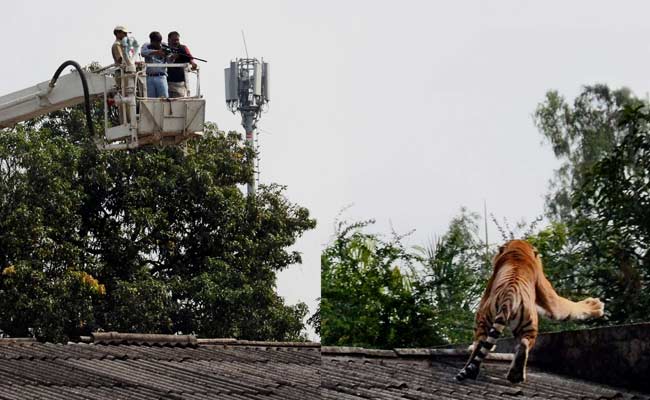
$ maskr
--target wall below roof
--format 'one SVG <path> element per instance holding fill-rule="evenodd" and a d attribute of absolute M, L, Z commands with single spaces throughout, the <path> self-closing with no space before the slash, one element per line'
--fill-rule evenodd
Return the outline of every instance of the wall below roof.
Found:
<path fill-rule="evenodd" d="M 615 386 L 650 392 L 650 323 L 639 323 L 640 324 L 614 326 L 584 330 L 540 334 L 529 356 L 529 362 L 548 371 Z M 515 343 L 513 338 L 498 341 L 496 352 L 513 352 Z"/>

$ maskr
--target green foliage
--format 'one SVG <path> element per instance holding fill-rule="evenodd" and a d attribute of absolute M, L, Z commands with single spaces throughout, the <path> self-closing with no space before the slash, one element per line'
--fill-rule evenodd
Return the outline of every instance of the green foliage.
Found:
<path fill-rule="evenodd" d="M 316 334 L 320 336 L 321 334 L 321 311 L 320 304 L 321 298 L 318 298 L 319 303 L 317 307 L 317 309 L 307 321 L 307 323 L 313 327 Z"/>
<path fill-rule="evenodd" d="M 326 345 L 342 345 L 381 348 L 440 345 L 444 341 L 433 328 L 433 309 L 421 285 L 412 269 L 413 256 L 404 249 L 398 236 L 387 242 L 375 234 L 367 233 L 363 231 L 372 221 L 350 224 L 339 223 L 334 241 L 323 251 L 321 259 L 322 293 L 320 310 L 322 343 Z"/>
<path fill-rule="evenodd" d="M 612 91 L 604 85 L 586 87 L 571 108 L 554 92 L 547 94 L 547 101 L 537 109 L 538 126 L 545 137 L 549 139 L 557 156 L 564 161 L 554 188 L 559 190 L 549 197 L 547 203 L 551 215 L 559 218 L 555 225 L 564 227 L 561 235 L 556 228 L 552 234 L 540 233 L 540 241 L 553 241 L 551 262 L 545 261 L 547 273 L 553 282 L 566 294 L 571 293 L 574 297 L 599 296 L 605 303 L 606 318 L 593 323 L 624 323 L 649 320 L 650 295 L 648 291 L 650 280 L 650 192 L 648 172 L 650 168 L 650 133 L 647 104 L 633 97 L 627 89 Z"/>
<path fill-rule="evenodd" d="M 569 231 L 567 225 L 561 222 L 553 221 L 545 228 L 524 238 L 537 248 L 541 257 L 545 274 L 558 294 L 566 298 L 576 301 L 592 296 L 593 292 L 591 281 L 584 278 L 589 270 L 589 266 L 583 263 L 579 248 L 569 241 Z M 539 323 L 540 332 L 572 330 L 590 327 L 601 324 L 603 320 L 571 321 L 554 321 L 544 318 L 540 318 Z"/>
<path fill-rule="evenodd" d="M 280 185 L 261 186 L 255 196 L 244 196 L 238 187 L 252 178 L 251 153 L 237 134 L 219 132 L 214 125 L 207 124 L 205 138 L 189 143 L 185 151 L 178 148 L 149 148 L 120 152 L 99 152 L 84 134 L 83 117 L 76 107 L 3 131 L 0 137 L 0 268 L 9 272 L 0 276 L 0 329 L 13 336 L 26 336 L 31 327 L 39 338 L 58 341 L 96 329 L 147 332 L 194 332 L 202 336 L 273 340 L 299 340 L 307 310 L 303 303 L 288 307 L 275 292 L 276 272 L 302 260 L 298 252 L 287 250 L 303 232 L 316 226 L 308 211 L 288 201 Z M 106 293 L 84 291 L 73 284 L 76 272 L 91 275 Z"/>
<path fill-rule="evenodd" d="M 650 320 L 650 261 L 650 184 L 650 112 L 637 106 L 629 105 L 621 111 L 621 126 L 627 133 L 618 146 L 600 160 L 586 175 L 585 184 L 573 196 L 576 213 L 573 230 L 576 238 L 588 246 L 584 254 L 593 266 L 589 277 L 599 289 L 599 294 L 609 303 L 608 316 L 612 322 L 634 322 Z"/>
<path fill-rule="evenodd" d="M 550 217 L 556 219 L 565 219 L 572 216 L 571 195 L 586 182 L 585 175 L 593 166 L 598 161 L 618 145 L 626 134 L 626 130 L 617 123 L 620 112 L 626 104 L 634 104 L 638 102 L 628 89 L 611 90 L 605 85 L 597 84 L 592 86 L 586 86 L 571 106 L 557 91 L 549 91 L 544 102 L 539 105 L 535 113 L 535 123 L 540 132 L 551 145 L 556 156 L 562 163 L 559 169 L 555 171 L 555 177 L 551 182 L 551 190 L 547 198 L 547 210 Z"/>
<path fill-rule="evenodd" d="M 442 237 L 425 249 L 419 249 L 424 255 L 420 262 L 424 267 L 423 283 L 435 311 L 435 324 L 437 331 L 447 343 L 455 343 L 470 342 L 473 336 L 475 312 L 491 271 L 489 260 L 490 255 L 486 253 L 485 245 L 478 238 L 478 215 L 462 209 L 460 215 L 452 220 L 447 231 Z"/>
<path fill-rule="evenodd" d="M 85 327 L 95 326 L 94 304 L 105 296 L 105 287 L 87 273 L 70 269 L 54 276 L 25 261 L 4 268 L 0 277 L 0 290 L 2 301 L 0 316 L 3 331 L 12 336 L 23 336 L 32 329 L 37 336 L 50 337 L 62 336 L 66 334 L 79 335 Z"/>
<path fill-rule="evenodd" d="M 112 289 L 108 291 L 107 302 L 99 302 L 97 311 L 103 316 L 105 326 L 110 326 L 112 330 L 123 332 L 147 332 L 174 333 L 174 326 L 169 311 L 174 309 L 171 293 L 168 285 L 152 276 L 147 269 L 143 268 L 135 273 L 131 279 L 127 280 L 116 279 L 112 282 Z"/>
<path fill-rule="evenodd" d="M 413 252 L 405 249 L 398 235 L 389 241 L 383 240 L 379 235 L 365 232 L 370 221 L 353 224 L 339 223 L 335 240 L 323 251 L 321 260 L 322 290 L 321 308 L 312 318 L 317 325 L 320 320 L 321 337 L 323 344 L 385 348 L 408 347 L 424 347 L 472 340 L 474 313 L 484 287 L 487 273 L 485 248 L 477 238 L 477 216 L 464 210 L 452 221 L 446 234 L 426 248 L 416 247 Z"/>

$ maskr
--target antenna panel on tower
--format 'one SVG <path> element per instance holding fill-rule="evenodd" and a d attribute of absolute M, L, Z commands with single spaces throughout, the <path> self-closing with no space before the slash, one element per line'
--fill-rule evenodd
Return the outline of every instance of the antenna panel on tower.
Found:
<path fill-rule="evenodd" d="M 261 96 L 262 94 L 262 67 L 260 63 L 256 61 L 255 60 L 254 69 L 254 95 L 257 96 Z"/>
<path fill-rule="evenodd" d="M 269 63 L 265 62 L 262 65 L 262 88 L 263 96 L 266 101 L 270 101 L 269 80 L 269 74 L 270 70 L 269 67 Z"/>
<path fill-rule="evenodd" d="M 238 70 L 236 62 L 230 62 L 230 68 L 225 68 L 224 72 L 225 78 L 225 93 L 226 101 L 235 101 L 239 99 L 238 92 Z"/>

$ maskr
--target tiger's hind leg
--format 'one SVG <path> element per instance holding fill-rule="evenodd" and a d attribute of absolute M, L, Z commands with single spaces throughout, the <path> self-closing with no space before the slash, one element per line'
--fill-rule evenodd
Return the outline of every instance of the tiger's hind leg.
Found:
<path fill-rule="evenodd" d="M 523 337 L 520 342 L 517 346 L 515 350 L 514 358 L 511 365 L 506 377 L 511 383 L 518 383 L 526 381 L 526 366 L 528 358 L 529 349 L 531 348 L 530 344 L 528 340 Z"/>
<path fill-rule="evenodd" d="M 480 362 L 477 358 L 482 350 L 482 345 L 486 340 L 488 332 L 488 327 L 486 321 L 477 317 L 476 325 L 474 335 L 475 339 L 471 347 L 471 354 L 466 364 L 459 372 L 456 376 L 455 379 L 460 382 L 468 378 L 473 379 L 477 378 L 480 367 Z"/>
<path fill-rule="evenodd" d="M 516 328 L 513 332 L 515 337 L 519 339 L 519 343 L 516 347 L 514 357 L 511 365 L 506 377 L 511 383 L 518 383 L 526 381 L 526 369 L 529 351 L 534 346 L 538 332 L 537 327 L 538 318 L 535 312 L 530 318 L 529 321 Z"/>
<path fill-rule="evenodd" d="M 489 352 L 493 348 L 497 338 L 501 335 L 504 325 L 500 321 L 494 323 L 493 327 L 486 334 L 485 330 L 486 328 L 484 324 L 480 324 L 476 334 L 477 339 L 473 344 L 473 350 L 468 361 L 462 370 L 455 377 L 457 381 L 462 381 L 468 378 L 472 379 L 476 379 L 478 375 L 482 361 L 484 360 Z"/>
<path fill-rule="evenodd" d="M 473 349 L 469 358 L 469 359 L 461 371 L 456 375 L 455 379 L 458 381 L 462 381 L 468 378 L 471 379 L 476 379 L 478 375 L 480 368 L 480 363 L 477 359 L 477 355 L 478 355 L 482 348 L 481 342 L 482 343 L 484 342 L 484 338 L 475 341 L 472 345 Z"/>

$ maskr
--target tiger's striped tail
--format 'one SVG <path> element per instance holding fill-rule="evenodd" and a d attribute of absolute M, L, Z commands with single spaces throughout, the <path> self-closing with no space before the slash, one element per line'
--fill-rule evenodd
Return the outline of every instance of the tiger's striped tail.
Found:
<path fill-rule="evenodd" d="M 476 379 L 478 375 L 482 361 L 487 357 L 488 353 L 492 350 L 495 345 L 497 340 L 502 334 L 506 324 L 507 319 L 504 313 L 500 313 L 496 318 L 489 331 L 486 340 L 482 341 L 478 341 L 478 345 L 476 345 L 471 355 L 469 360 L 462 370 L 456 375 L 455 379 L 460 382 L 468 378 L 472 379 Z"/>

